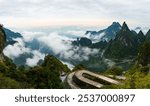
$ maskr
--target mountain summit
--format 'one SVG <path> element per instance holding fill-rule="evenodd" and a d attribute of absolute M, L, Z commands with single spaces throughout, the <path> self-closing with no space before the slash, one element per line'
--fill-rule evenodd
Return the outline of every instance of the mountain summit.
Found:
<path fill-rule="evenodd" d="M 127 25 L 125 21 L 122 26 L 122 30 L 125 31 L 129 31 L 128 25 Z"/>
<path fill-rule="evenodd" d="M 138 32 L 140 33 L 138 34 L 134 31 L 132 31 L 129 29 L 127 24 L 125 23 L 127 22 L 124 22 L 121 28 L 121 29 L 117 34 L 115 39 L 110 42 L 109 43 L 106 50 L 105 51 L 104 55 L 108 58 L 121 58 L 133 56 L 136 56 L 138 52 L 138 50 L 141 45 L 141 43 L 142 45 L 145 39 L 145 37 L 142 31 Z"/>
<path fill-rule="evenodd" d="M 115 39 L 116 35 L 120 30 L 121 28 L 121 24 L 120 26 L 119 22 L 113 22 L 110 26 L 105 29 L 98 31 L 87 31 L 85 34 L 88 38 L 95 42 L 104 41 L 110 41 L 111 39 Z"/>
<path fill-rule="evenodd" d="M 141 29 L 140 32 L 138 34 L 139 42 L 143 43 L 146 39 L 146 37 L 142 31 Z"/>

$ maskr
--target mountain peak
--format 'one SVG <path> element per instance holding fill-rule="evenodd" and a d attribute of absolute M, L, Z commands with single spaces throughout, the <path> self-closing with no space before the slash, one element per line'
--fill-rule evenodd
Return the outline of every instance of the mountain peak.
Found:
<path fill-rule="evenodd" d="M 121 26 L 119 22 L 113 22 L 112 24 L 105 29 L 104 29 L 97 31 L 86 31 L 85 35 L 89 36 L 86 38 L 90 38 L 93 42 L 106 41 L 110 41 L 111 39 L 115 39 L 117 33 L 121 30 Z"/>
<path fill-rule="evenodd" d="M 114 22 L 107 28 L 112 28 L 116 27 L 121 29 L 121 26 L 119 22 Z"/>
<path fill-rule="evenodd" d="M 127 25 L 125 21 L 123 22 L 123 26 L 126 25 Z"/>
<path fill-rule="evenodd" d="M 146 34 L 146 36 L 150 35 L 150 28 Z"/>
<path fill-rule="evenodd" d="M 125 31 L 129 30 L 128 26 L 125 21 L 122 26 L 122 29 Z"/>
<path fill-rule="evenodd" d="M 121 26 L 119 22 L 113 22 L 112 25 L 120 25 Z"/>
<path fill-rule="evenodd" d="M 138 34 L 139 35 L 145 36 L 144 35 L 144 34 L 141 29 Z"/>

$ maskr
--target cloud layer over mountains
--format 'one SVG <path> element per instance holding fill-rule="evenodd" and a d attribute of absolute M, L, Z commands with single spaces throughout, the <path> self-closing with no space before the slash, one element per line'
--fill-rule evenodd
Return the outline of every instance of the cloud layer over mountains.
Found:
<path fill-rule="evenodd" d="M 52 32 L 48 34 L 43 32 L 25 32 L 22 34 L 23 36 L 22 40 L 21 38 L 15 39 L 18 43 L 16 43 L 13 45 L 8 45 L 4 50 L 4 54 L 12 59 L 13 59 L 17 58 L 23 54 L 30 54 L 31 56 L 26 59 L 26 65 L 33 67 L 34 66 L 40 61 L 38 60 L 43 60 L 45 56 L 46 55 L 50 53 L 46 51 L 51 51 L 51 55 L 52 54 L 58 57 L 63 60 L 71 60 L 69 59 L 81 61 L 84 60 L 88 60 L 90 55 L 94 55 L 98 53 L 98 50 L 96 49 L 91 49 L 87 47 L 76 47 L 72 46 L 71 41 L 75 39 L 77 36 L 73 38 L 73 35 L 75 35 L 79 33 L 80 33 L 78 36 L 83 36 L 81 35 L 82 31 L 74 31 L 70 30 L 72 31 L 67 31 L 66 34 L 72 35 L 72 36 L 67 36 L 59 34 L 61 33 L 56 32 Z M 35 48 L 37 49 L 33 49 L 33 45 Z M 34 41 L 36 41 L 35 45 L 34 42 Z"/>

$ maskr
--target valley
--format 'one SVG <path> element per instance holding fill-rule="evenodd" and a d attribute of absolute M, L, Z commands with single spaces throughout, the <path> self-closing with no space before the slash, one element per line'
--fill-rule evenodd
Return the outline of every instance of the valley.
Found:
<path fill-rule="evenodd" d="M 120 89 L 150 88 L 149 84 L 150 80 L 150 29 L 145 35 L 142 31 L 136 32 L 132 29 L 131 31 L 125 21 L 121 26 L 118 22 L 114 22 L 105 29 L 98 31 L 88 31 L 83 35 L 72 37 L 65 36 L 57 33 L 50 33 L 48 36 L 44 33 L 36 33 L 30 37 L 28 34 L 23 36 L 21 34 L 12 31 L 2 26 L 0 28 L 0 88 L 12 88 L 31 89 L 29 88 L 38 89 L 66 89 L 70 88 L 75 89 Z"/>

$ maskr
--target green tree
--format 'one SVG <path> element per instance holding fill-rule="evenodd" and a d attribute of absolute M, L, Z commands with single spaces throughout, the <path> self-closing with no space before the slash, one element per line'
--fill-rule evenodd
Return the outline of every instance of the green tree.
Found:
<path fill-rule="evenodd" d="M 58 88 L 62 88 L 61 81 L 59 77 L 59 74 L 57 73 L 55 72 L 57 71 L 51 70 L 49 68 L 38 66 L 37 66 L 33 68 L 27 73 L 28 80 L 28 84 L 29 82 L 32 86 L 31 87 L 38 89 L 47 89 L 56 88 L 54 89 Z"/>
<path fill-rule="evenodd" d="M 75 71 L 82 70 L 86 69 L 84 65 L 80 64 L 79 64 L 75 66 L 72 71 Z"/>
<path fill-rule="evenodd" d="M 51 69 L 57 71 L 58 74 L 63 72 L 67 73 L 70 72 L 70 69 L 60 61 L 55 57 L 51 55 L 47 55 L 49 56 L 46 56 L 42 65 L 42 67 L 46 67 L 50 69 L 51 71 Z"/>
<path fill-rule="evenodd" d="M 11 89 L 22 88 L 19 82 L 15 81 L 15 80 L 5 76 L 4 75 L 0 73 L 0 89 Z"/>
<path fill-rule="evenodd" d="M 114 66 L 112 67 L 105 72 L 106 74 L 115 75 L 122 75 L 123 73 L 123 69 L 119 67 Z"/>
<path fill-rule="evenodd" d="M 150 42 L 145 42 L 142 47 L 141 46 L 138 56 L 137 60 L 138 58 L 138 64 L 141 64 L 143 66 L 148 66 L 146 65 L 150 64 Z"/>

